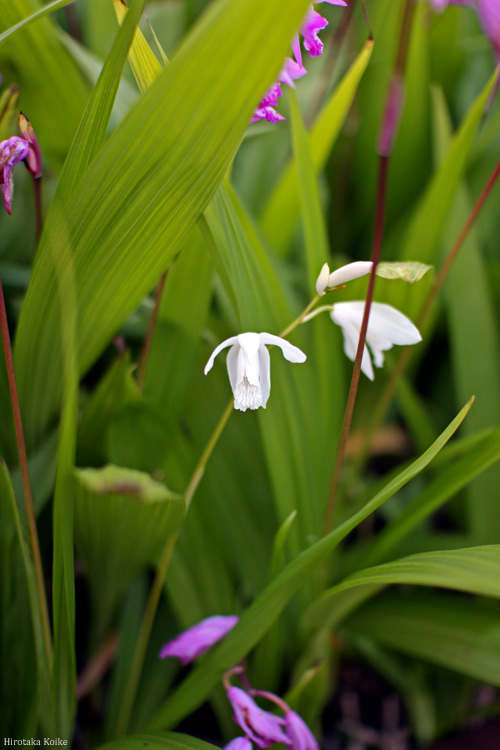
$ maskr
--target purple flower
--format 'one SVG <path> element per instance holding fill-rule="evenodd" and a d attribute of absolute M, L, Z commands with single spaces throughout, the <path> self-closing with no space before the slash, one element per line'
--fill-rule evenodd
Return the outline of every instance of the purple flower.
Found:
<path fill-rule="evenodd" d="M 319 745 L 306 724 L 295 711 L 290 711 L 285 714 L 285 726 L 286 732 L 291 742 L 290 750 L 319 750 Z"/>
<path fill-rule="evenodd" d="M 252 742 L 246 737 L 237 737 L 229 742 L 225 747 L 224 750 L 253 750 Z"/>
<path fill-rule="evenodd" d="M 253 699 L 242 689 L 235 687 L 230 687 L 227 691 L 227 696 L 234 711 L 233 720 L 242 728 L 249 739 L 262 748 L 268 748 L 276 742 L 290 745 L 291 741 L 283 731 L 281 727 L 285 724 L 285 719 L 279 717 L 260 708 Z"/>
<path fill-rule="evenodd" d="M 6 140 L 0 142 L 0 181 L 5 209 L 11 214 L 14 185 L 13 178 L 13 169 L 15 165 L 27 157 L 29 150 L 29 143 L 25 140 L 17 136 L 14 136 Z"/>
<path fill-rule="evenodd" d="M 237 623 L 239 619 L 237 616 L 214 616 L 203 620 L 196 625 L 185 631 L 164 645 L 161 650 L 159 656 L 160 658 L 173 657 L 178 658 L 184 666 L 189 663 L 197 657 L 205 652 L 225 636 Z"/>
<path fill-rule="evenodd" d="M 315 11 L 311 4 L 308 11 L 305 19 L 299 31 L 304 39 L 304 47 L 311 57 L 321 55 L 323 51 L 323 42 L 318 38 L 318 33 L 328 25 L 328 21 Z M 292 49 L 297 63 L 302 67 L 302 56 L 299 35 L 296 34 L 292 42 Z M 317 3 L 326 2 L 335 5 L 345 6 L 348 4 L 343 0 L 316 0 Z"/>
<path fill-rule="evenodd" d="M 280 83 L 276 81 L 265 94 L 254 113 L 250 122 L 252 123 L 261 119 L 265 119 L 270 122 L 275 123 L 280 120 L 284 120 L 285 118 L 277 112 L 274 108 L 282 94 Z"/>
<path fill-rule="evenodd" d="M 485 33 L 488 37 L 494 48 L 497 58 L 500 58 L 500 0 L 477 0 L 477 11 L 481 25 Z"/>

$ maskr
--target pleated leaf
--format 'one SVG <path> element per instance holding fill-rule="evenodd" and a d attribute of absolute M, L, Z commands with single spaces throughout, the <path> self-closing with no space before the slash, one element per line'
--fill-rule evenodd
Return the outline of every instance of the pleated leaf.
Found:
<path fill-rule="evenodd" d="M 88 574 L 95 603 L 100 603 L 95 614 L 103 628 L 113 610 L 118 598 L 124 590 L 148 564 L 154 564 L 169 536 L 179 528 L 184 515 L 184 500 L 145 473 L 110 465 L 102 469 L 78 469 L 75 473 L 75 540 Z"/>
<path fill-rule="evenodd" d="M 146 746 L 151 750 L 214 750 L 214 745 L 191 736 L 170 732 L 166 732 L 159 734 L 144 734 L 136 735 L 115 740 L 100 746 L 99 750 L 141 750 Z"/>

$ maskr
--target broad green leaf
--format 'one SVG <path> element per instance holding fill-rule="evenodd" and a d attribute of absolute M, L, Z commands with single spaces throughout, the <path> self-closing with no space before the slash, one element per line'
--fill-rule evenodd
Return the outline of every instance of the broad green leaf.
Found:
<path fill-rule="evenodd" d="M 414 283 L 420 280 L 432 267 L 423 263 L 407 261 L 408 262 L 382 262 L 377 265 L 376 274 L 381 277 L 387 279 L 401 279 L 409 283 Z"/>
<path fill-rule="evenodd" d="M 489 684 L 500 686 L 500 641 L 499 608 L 491 602 L 475 601 L 468 598 L 437 593 L 412 592 L 403 596 L 393 595 L 382 596 L 369 603 L 350 618 L 347 626 L 356 636 L 362 635 L 386 647 L 441 666 Z"/>
<path fill-rule="evenodd" d="M 491 545 L 457 550 L 440 551 L 417 554 L 378 566 L 361 570 L 348 577 L 324 593 L 311 607 L 307 615 L 307 620 L 311 628 L 320 622 L 322 628 L 333 629 L 348 615 L 355 606 L 359 606 L 364 600 L 373 596 L 386 586 L 400 584 L 444 588 L 492 597 L 500 598 L 500 545 Z M 344 592 L 354 590 L 353 597 L 345 597 Z"/>
<path fill-rule="evenodd" d="M 142 472 L 110 465 L 102 469 L 78 469 L 75 473 L 75 537 L 77 546 L 88 573 L 95 610 L 94 614 L 100 636 L 107 625 L 119 598 L 125 589 L 148 564 L 154 564 L 169 536 L 179 528 L 184 515 L 184 503 L 182 497 L 171 492 L 163 485 Z"/>
<path fill-rule="evenodd" d="M 58 405 L 60 392 L 57 374 L 60 369 L 59 308 L 53 292 L 52 256 L 71 255 L 75 266 L 80 371 L 86 371 L 116 330 L 144 297 L 184 243 L 188 233 L 216 191 L 240 143 L 255 103 L 278 73 L 290 39 L 308 5 L 304 0 L 290 0 L 285 17 L 280 7 L 265 0 L 217 0 L 192 31 L 173 61 L 141 98 L 100 151 L 72 194 L 62 216 L 58 210 L 49 213 L 19 325 L 16 352 L 17 369 L 28 444 L 36 443 Z"/>
<path fill-rule="evenodd" d="M 159 734 L 149 734 L 143 733 L 112 741 L 101 746 L 98 750 L 141 750 L 146 746 L 152 750 L 214 750 L 215 746 L 191 736 L 181 734 L 172 732 L 167 732 Z"/>
<path fill-rule="evenodd" d="M 358 524 L 376 510 L 429 464 L 453 434 L 465 417 L 470 407 L 469 402 L 427 451 L 396 477 L 359 511 L 332 532 L 312 545 L 289 563 L 284 569 L 264 590 L 255 601 L 243 614 L 237 626 L 206 661 L 189 675 L 153 719 L 151 728 L 156 729 L 175 725 L 198 706 L 207 698 L 225 671 L 239 662 L 261 639 L 277 619 L 296 591 L 300 588 L 315 569 Z"/>
<path fill-rule="evenodd" d="M 21 29 L 40 19 L 44 16 L 74 2 L 74 0 L 54 0 L 46 3 L 36 11 L 11 27 L 7 29 L 0 34 L 0 44 L 11 35 L 17 32 Z"/>
<path fill-rule="evenodd" d="M 141 92 L 144 92 L 156 79 L 163 69 L 152 51 L 140 29 L 136 29 L 129 53 L 129 61 L 138 86 Z M 128 10 L 123 0 L 113 0 L 113 4 L 118 21 L 121 25 L 126 17 Z"/>
<path fill-rule="evenodd" d="M 479 126 L 498 74 L 494 73 L 481 93 L 471 107 L 460 128 L 454 137 L 438 170 L 431 180 L 413 216 L 401 249 L 400 256 L 403 261 L 418 258 L 422 262 L 434 261 L 436 254 L 436 247 L 446 222 L 459 181 L 462 176 Z"/>
<path fill-rule="evenodd" d="M 360 81 L 369 62 L 373 47 L 373 40 L 368 40 L 360 53 L 319 114 L 309 136 L 312 157 L 316 175 L 322 170 L 337 138 L 354 99 Z M 262 227 L 273 248 L 281 254 L 285 254 L 296 226 L 291 217 L 299 215 L 298 175 L 295 163 L 289 162 L 269 200 L 262 218 Z"/>

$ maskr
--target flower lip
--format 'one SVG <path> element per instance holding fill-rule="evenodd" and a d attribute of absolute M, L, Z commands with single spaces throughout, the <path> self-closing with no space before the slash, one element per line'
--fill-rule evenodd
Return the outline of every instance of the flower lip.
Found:
<path fill-rule="evenodd" d="M 175 657 L 179 659 L 184 666 L 205 652 L 223 638 L 237 623 L 239 619 L 237 616 L 213 616 L 203 620 L 166 643 L 162 648 L 159 654 L 159 658 Z"/>
<path fill-rule="evenodd" d="M 267 748 L 277 742 L 290 745 L 292 740 L 285 734 L 282 728 L 286 720 L 260 708 L 249 694 L 237 687 L 230 687 L 227 691 L 227 696 L 232 706 L 234 713 L 233 719 L 244 731 L 248 738 L 261 748 Z"/>

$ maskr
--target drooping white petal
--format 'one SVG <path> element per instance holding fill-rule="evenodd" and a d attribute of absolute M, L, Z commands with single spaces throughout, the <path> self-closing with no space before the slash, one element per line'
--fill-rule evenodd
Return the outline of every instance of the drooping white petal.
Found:
<path fill-rule="evenodd" d="M 373 263 L 370 261 L 357 261 L 343 266 L 331 273 L 328 280 L 328 287 L 331 288 L 345 284 L 353 280 L 361 277 L 370 273 L 372 269 Z"/>
<path fill-rule="evenodd" d="M 305 362 L 307 358 L 303 351 L 286 340 L 280 337 L 264 332 L 259 334 L 261 343 L 267 345 L 274 345 L 280 347 L 285 358 L 289 361 L 295 363 L 301 363 Z"/>
<path fill-rule="evenodd" d="M 330 274 L 330 270 L 328 265 L 329 264 L 325 263 L 322 268 L 316 282 L 316 290 L 318 295 L 320 296 L 324 295 L 327 287 Z"/>
<path fill-rule="evenodd" d="M 422 340 L 420 333 L 416 327 L 404 314 L 387 304 L 373 302 L 370 310 L 369 329 L 370 334 L 374 335 L 397 345 L 409 345 L 418 343 Z M 363 307 L 365 303 L 360 303 Z"/>
<path fill-rule="evenodd" d="M 204 372 L 205 376 L 211 370 L 216 356 L 225 348 L 238 343 L 238 337 L 234 336 L 227 339 L 217 346 L 212 353 L 205 367 Z"/>
<path fill-rule="evenodd" d="M 383 352 L 390 349 L 394 344 L 405 345 L 418 343 L 421 339 L 419 331 L 407 317 L 390 305 L 374 302 L 371 307 L 366 340 L 374 359 L 375 366 L 382 367 L 384 360 Z M 342 327 L 344 337 L 344 350 L 349 359 L 354 360 L 365 307 L 365 301 L 335 303 L 331 314 L 332 320 Z M 363 356 L 362 371 L 373 381 L 373 368 L 365 346 Z M 365 355 L 368 359 L 368 365 Z"/>
<path fill-rule="evenodd" d="M 241 348 L 237 342 L 231 348 L 228 353 L 226 363 L 231 387 L 234 393 L 236 387 L 238 383 L 238 359 Z"/>
<path fill-rule="evenodd" d="M 261 343 L 259 350 L 260 389 L 261 388 L 262 407 L 265 408 L 270 394 L 271 386 L 270 357 L 269 351 L 265 345 Z"/>

